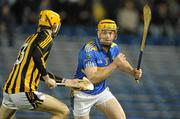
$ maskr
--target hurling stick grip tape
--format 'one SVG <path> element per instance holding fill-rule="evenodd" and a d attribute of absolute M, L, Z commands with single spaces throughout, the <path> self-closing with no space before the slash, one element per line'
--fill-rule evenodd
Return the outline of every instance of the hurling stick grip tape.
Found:
<path fill-rule="evenodd" d="M 143 52 L 144 51 L 140 51 L 138 61 L 137 70 L 141 69 L 140 68 L 142 58 Z M 137 84 L 138 82 L 139 84 L 139 80 L 137 79 L 135 79 Z"/>
<path fill-rule="evenodd" d="M 143 52 L 143 51 L 140 51 L 139 56 L 137 68 L 138 71 L 140 68 L 141 63 Z"/>

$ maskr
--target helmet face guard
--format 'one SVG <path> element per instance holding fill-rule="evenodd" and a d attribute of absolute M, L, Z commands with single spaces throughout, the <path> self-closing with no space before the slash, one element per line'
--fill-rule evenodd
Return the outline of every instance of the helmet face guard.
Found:
<path fill-rule="evenodd" d="M 118 29 L 116 24 L 115 21 L 108 19 L 103 19 L 105 20 L 101 20 L 98 24 L 97 28 L 98 34 L 98 39 L 100 35 L 100 33 L 104 30 L 110 30 L 115 31 L 115 40 L 117 37 L 117 29 Z"/>
<path fill-rule="evenodd" d="M 59 31 L 61 24 L 61 20 L 60 15 L 55 12 L 51 10 L 43 10 L 40 12 L 40 16 L 38 26 L 46 26 L 50 27 L 53 33 L 51 34 L 57 34 L 58 30 Z"/>

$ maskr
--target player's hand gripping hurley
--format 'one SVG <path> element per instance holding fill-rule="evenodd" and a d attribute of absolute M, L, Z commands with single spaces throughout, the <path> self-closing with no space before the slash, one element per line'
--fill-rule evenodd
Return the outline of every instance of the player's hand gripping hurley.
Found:
<path fill-rule="evenodd" d="M 147 5 L 145 5 L 143 9 L 144 23 L 143 38 L 142 39 L 140 51 L 138 61 L 137 69 L 139 70 L 140 68 L 142 58 L 144 47 L 145 49 L 145 44 L 146 40 L 149 27 L 151 19 L 151 10 L 149 6 Z M 138 84 L 139 82 L 139 80 L 137 79 L 135 79 Z"/>
<path fill-rule="evenodd" d="M 69 81 L 68 80 L 64 82 L 58 83 L 59 82 L 55 83 L 60 86 L 64 86 L 69 87 L 73 89 L 82 90 L 93 90 L 94 88 L 93 84 L 85 77 L 84 76 L 82 80 L 80 79 L 73 80 Z"/>

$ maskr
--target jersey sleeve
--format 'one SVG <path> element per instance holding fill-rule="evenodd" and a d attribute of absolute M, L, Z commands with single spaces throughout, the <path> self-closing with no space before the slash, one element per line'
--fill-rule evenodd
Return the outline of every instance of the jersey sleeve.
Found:
<path fill-rule="evenodd" d="M 116 56 L 117 58 L 117 56 L 121 51 L 120 47 L 116 44 L 114 44 L 114 45 L 110 50 L 110 55 L 111 53 L 110 57 L 113 61 Z"/>
<path fill-rule="evenodd" d="M 34 47 L 32 55 L 36 66 L 39 71 L 40 72 L 42 76 L 44 76 L 48 74 L 46 70 L 46 66 L 45 59 L 44 55 L 49 52 L 50 52 L 51 46 L 49 41 L 50 39 L 48 35 L 44 32 L 40 32 L 37 37 L 36 40 L 37 42 L 35 46 Z"/>
<path fill-rule="evenodd" d="M 82 54 L 81 59 L 82 59 L 81 63 L 82 62 L 84 69 L 90 67 L 97 67 L 97 65 L 95 55 L 93 51 L 87 52 L 88 51 L 84 51 Z"/>
<path fill-rule="evenodd" d="M 40 72 L 42 76 L 48 75 L 47 74 L 45 63 L 42 52 L 41 51 L 39 47 L 40 46 L 38 46 L 34 48 L 33 53 L 33 58 L 36 66 Z"/>
<path fill-rule="evenodd" d="M 117 45 L 115 47 L 115 56 L 117 56 L 121 51 L 120 47 Z"/>

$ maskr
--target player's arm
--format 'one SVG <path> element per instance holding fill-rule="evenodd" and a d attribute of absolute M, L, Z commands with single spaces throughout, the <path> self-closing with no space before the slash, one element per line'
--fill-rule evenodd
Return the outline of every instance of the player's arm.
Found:
<path fill-rule="evenodd" d="M 120 69 L 120 70 L 129 74 L 139 79 L 140 78 L 142 73 L 141 70 L 137 70 L 132 67 L 126 59 L 125 55 L 121 53 L 113 60 L 113 62 L 112 63 L 105 67 L 86 67 L 85 69 L 85 73 L 88 79 L 90 79 L 93 84 L 97 84 L 104 80 L 111 75 L 112 72 L 116 69 Z M 93 62 L 88 62 L 90 63 L 86 63 L 89 64 Z M 90 66 L 94 66 L 93 64 Z"/>
<path fill-rule="evenodd" d="M 107 66 L 103 67 L 101 67 L 101 68 L 97 66 L 96 56 L 95 55 L 93 51 L 88 52 L 84 51 L 81 55 L 80 57 L 81 61 L 83 64 L 84 68 L 84 72 L 87 77 L 93 84 L 97 84 L 101 82 L 107 78 L 107 77 L 111 75 L 111 74 L 117 67 L 117 66 L 116 62 L 113 62 Z"/>
<path fill-rule="evenodd" d="M 93 84 L 97 84 L 101 82 L 111 75 L 111 73 L 118 67 L 113 63 L 111 63 L 111 64 L 107 66 L 102 68 L 94 67 L 89 67 L 85 68 L 85 73 L 87 77 Z"/>
<path fill-rule="evenodd" d="M 116 58 L 115 60 L 121 59 L 121 62 L 117 62 L 118 66 L 118 68 L 119 70 L 129 74 L 133 76 L 138 79 L 140 79 L 142 74 L 141 68 L 140 70 L 136 70 L 138 69 L 132 67 L 131 65 L 127 60 L 124 54 L 123 53 L 119 53 L 119 54 Z"/>
<path fill-rule="evenodd" d="M 52 88 L 56 86 L 56 84 L 54 80 L 50 78 L 47 72 L 45 64 L 44 55 L 43 57 L 44 53 L 45 53 L 50 51 L 51 49 L 51 44 L 46 42 L 49 40 L 47 33 L 44 32 L 46 31 L 41 31 L 43 32 L 40 32 L 34 41 L 34 46 L 32 50 L 32 56 L 36 67 L 40 73 L 43 79 L 50 88 Z"/>
<path fill-rule="evenodd" d="M 55 80 L 57 84 L 61 86 L 65 86 L 71 88 L 75 90 L 93 90 L 93 88 L 94 88 L 92 84 L 87 78 L 83 77 L 83 80 L 79 79 L 74 80 L 74 79 L 63 78 L 55 75 L 52 73 L 48 72 L 49 77 Z"/>
<path fill-rule="evenodd" d="M 46 41 L 47 43 L 48 37 L 48 33 L 46 31 L 42 31 L 40 32 L 39 32 L 35 40 L 34 41 L 34 46 L 32 48 L 32 56 L 35 63 L 35 65 L 39 71 L 42 77 L 45 77 L 45 75 L 47 79 L 48 77 L 46 76 L 47 74 L 44 58 L 43 55 L 47 52 L 51 50 L 51 46 L 49 44 L 43 45 L 40 44 L 45 44 Z"/>
<path fill-rule="evenodd" d="M 38 69 L 41 74 L 42 77 L 46 76 L 48 74 L 46 70 L 45 64 L 42 51 L 41 50 L 39 46 L 36 46 L 34 49 L 32 55 L 33 53 L 33 57 L 35 64 L 35 65 Z"/>
<path fill-rule="evenodd" d="M 43 54 L 40 47 L 39 46 L 35 46 L 37 47 L 34 47 L 32 55 L 33 57 L 33 59 L 35 63 L 35 65 L 39 71 L 43 79 L 50 88 L 56 87 L 56 82 L 52 79 L 50 78 L 48 74 L 45 66 L 45 62 L 44 59 Z"/>

